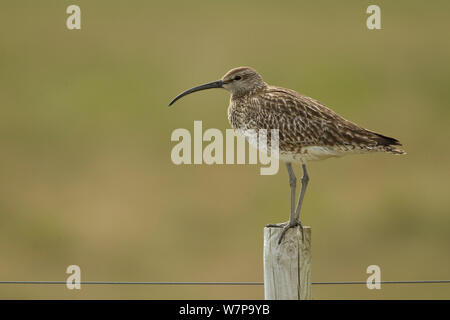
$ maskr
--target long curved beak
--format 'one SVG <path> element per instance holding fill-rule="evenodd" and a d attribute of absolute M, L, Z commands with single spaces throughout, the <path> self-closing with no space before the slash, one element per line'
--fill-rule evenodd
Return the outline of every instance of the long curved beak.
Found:
<path fill-rule="evenodd" d="M 191 93 L 198 91 L 214 88 L 222 88 L 223 84 L 222 80 L 217 80 L 219 81 L 216 81 L 197 86 L 186 91 L 180 94 L 173 99 L 169 104 L 169 107 L 179 99 Z"/>

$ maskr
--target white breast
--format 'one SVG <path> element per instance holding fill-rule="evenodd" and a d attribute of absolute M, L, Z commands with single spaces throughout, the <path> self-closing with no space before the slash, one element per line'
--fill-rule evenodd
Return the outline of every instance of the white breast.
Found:
<path fill-rule="evenodd" d="M 322 160 L 333 157 L 340 157 L 344 155 L 351 154 L 358 154 L 365 153 L 369 152 L 369 150 L 357 148 L 356 149 L 350 148 L 343 146 L 309 146 L 301 148 L 300 152 L 296 153 L 292 152 L 286 152 L 280 151 L 280 160 L 288 162 L 301 163 L 305 163 L 308 161 Z"/>

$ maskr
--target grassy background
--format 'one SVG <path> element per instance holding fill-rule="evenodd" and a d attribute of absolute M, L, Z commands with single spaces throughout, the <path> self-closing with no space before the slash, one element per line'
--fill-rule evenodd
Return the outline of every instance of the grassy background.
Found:
<path fill-rule="evenodd" d="M 382 31 L 369 31 L 365 25 L 367 1 L 289 1 L 276 4 L 272 1 L 72 1 L 6 1 L 1 3 L 0 20 L 0 280 L 65 280 L 67 265 L 80 265 L 83 280 L 112 281 L 263 281 L 262 250 L 263 225 L 287 220 L 289 209 L 289 185 L 284 167 L 277 176 L 260 176 L 258 166 L 175 166 L 170 162 L 171 132 L 177 128 L 193 128 L 193 120 L 203 120 L 204 128 L 229 128 L 226 113 L 228 93 L 218 90 L 191 95 L 169 110 L 166 103 L 183 89 L 217 79 L 234 66 L 250 65 L 260 72 L 268 83 L 291 88 L 320 100 L 345 117 L 364 126 L 401 140 L 409 155 L 400 157 L 384 154 L 356 156 L 310 164 L 311 179 L 302 214 L 304 224 L 313 226 L 313 281 L 365 280 L 367 265 L 380 265 L 383 280 L 450 279 L 450 203 L 449 190 L 450 42 L 448 37 L 450 1 L 377 1 L 382 13 Z M 263 299 L 263 287 L 83 286 L 81 291 L 69 291 L 63 286 L 40 286 L 0 285 L 0 298 L 88 298 Z M 450 286 L 444 285 L 384 285 L 381 290 L 369 290 L 362 286 L 314 286 L 314 299 L 450 298 Z M 69 32 L 65 26 L 67 5 L 79 4 L 82 11 L 82 30 Z"/>

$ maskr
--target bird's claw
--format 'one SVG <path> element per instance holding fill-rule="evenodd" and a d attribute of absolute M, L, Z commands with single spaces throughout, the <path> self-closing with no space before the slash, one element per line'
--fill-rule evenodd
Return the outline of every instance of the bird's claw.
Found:
<path fill-rule="evenodd" d="M 298 220 L 297 221 L 290 223 L 292 222 L 287 222 L 275 224 L 269 224 L 265 226 L 268 227 L 281 228 L 283 229 L 279 239 L 277 244 L 281 244 L 282 240 L 284 237 L 288 229 L 298 226 L 300 226 L 301 231 L 302 235 L 302 240 L 304 240 L 304 236 L 302 223 Z"/>

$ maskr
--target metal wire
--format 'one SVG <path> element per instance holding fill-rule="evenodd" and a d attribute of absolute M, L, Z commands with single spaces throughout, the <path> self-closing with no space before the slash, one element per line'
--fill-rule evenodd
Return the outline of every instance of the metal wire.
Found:
<path fill-rule="evenodd" d="M 144 282 L 122 281 L 81 281 L 80 284 L 87 285 L 242 285 L 246 286 L 263 285 L 265 282 Z M 450 280 L 412 280 L 410 281 L 389 281 L 369 282 L 372 284 L 437 284 L 450 283 Z M 67 281 L 0 281 L 0 284 L 25 284 L 44 285 L 63 284 L 67 284 Z M 357 285 L 366 284 L 366 281 L 336 281 L 332 282 L 312 282 L 312 285 Z"/>
<path fill-rule="evenodd" d="M 263 285 L 263 282 L 143 282 L 121 281 L 80 281 L 80 284 L 93 285 Z M 0 284 L 66 284 L 66 281 L 0 281 Z"/>
<path fill-rule="evenodd" d="M 368 283 L 372 284 L 429 284 L 446 283 L 450 283 L 450 280 L 411 280 L 409 281 L 387 281 L 371 282 Z M 361 284 L 365 284 L 368 282 L 364 281 L 339 281 L 337 282 L 314 282 L 311 284 L 320 285 L 342 285 L 340 284 L 346 285 Z"/>

